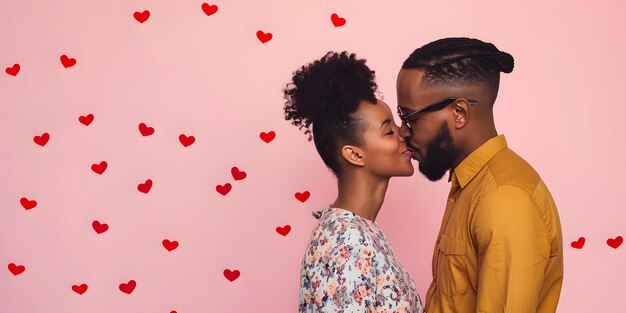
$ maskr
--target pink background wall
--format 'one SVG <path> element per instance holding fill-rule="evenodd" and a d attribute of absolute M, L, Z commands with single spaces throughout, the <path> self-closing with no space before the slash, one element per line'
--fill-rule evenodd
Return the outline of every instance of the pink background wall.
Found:
<path fill-rule="evenodd" d="M 0 0 L 0 313 L 42 312 L 292 312 L 297 310 L 299 266 L 314 220 L 309 213 L 335 200 L 335 182 L 304 135 L 283 119 L 281 89 L 295 69 L 332 49 L 354 51 L 374 69 L 385 100 L 395 106 L 395 78 L 401 62 L 418 46 L 445 36 L 470 36 L 490 41 L 516 58 L 514 73 L 503 76 L 496 112 L 498 131 L 506 135 L 510 146 L 535 166 L 549 186 L 560 210 L 565 241 L 566 275 L 559 312 L 623 312 L 623 284 L 626 278 L 626 247 L 610 248 L 607 239 L 626 234 L 626 215 L 623 204 L 625 164 L 623 160 L 626 107 L 621 96 L 626 87 L 624 5 L 616 1 L 570 2 L 522 1 L 289 1 L 213 1 L 219 10 L 210 16 L 202 11 L 202 1 L 86 1 Z M 378 221 L 424 296 L 430 279 L 430 258 L 449 186 L 446 180 L 432 184 L 418 174 L 411 178 L 393 179 Z M 135 11 L 149 10 L 150 18 L 141 24 L 132 16 Z M 148 194 L 139 192 L 136 186 L 150 178 L 154 183 Z M 236 181 L 229 171 L 235 166 L 247 173 L 246 179 Z M 154 128 L 154 134 L 144 137 L 137 127 L 142 122 Z M 118 286 L 134 279 L 137 287 L 128 295 Z M 330 20 L 333 12 L 346 19 L 344 26 L 335 27 Z M 42 148 L 32 138 L 48 132 L 50 140 Z M 258 29 L 274 35 L 265 45 L 256 36 Z M 103 160 L 109 165 L 100 176 L 90 168 Z M 98 235 L 92 226 L 94 220 L 108 225 L 108 230 Z M 216 191 L 216 185 L 232 184 L 232 189 L 225 197 Z M 194 136 L 195 142 L 185 148 L 178 139 L 180 135 Z M 574 249 L 569 244 L 582 236 L 587 239 L 583 249 Z M 37 202 L 36 207 L 26 210 L 19 201 L 24 197 Z M 225 269 L 241 272 L 232 283 L 223 275 Z M 258 134 L 273 131 L 277 137 L 266 144 Z M 77 61 L 67 69 L 60 61 L 61 54 Z M 81 295 L 71 290 L 73 285 L 87 284 L 88 290 Z M 78 118 L 93 113 L 94 121 L 86 127 Z M 180 244 L 169 252 L 161 242 L 166 239 Z M 9 263 L 26 267 L 16 276 L 8 268 Z M 293 194 L 308 191 L 312 195 L 303 203 Z M 278 234 L 275 227 L 292 226 L 287 236 Z M 20 64 L 18 75 L 9 75 L 4 69 Z"/>

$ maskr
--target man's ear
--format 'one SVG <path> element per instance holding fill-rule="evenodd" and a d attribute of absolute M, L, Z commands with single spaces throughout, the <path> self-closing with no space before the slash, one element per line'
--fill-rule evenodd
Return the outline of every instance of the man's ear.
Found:
<path fill-rule="evenodd" d="M 354 165 L 362 167 L 366 164 L 364 151 L 360 148 L 355 146 L 349 145 L 344 145 L 341 150 L 341 154 L 344 159 L 348 162 Z"/>
<path fill-rule="evenodd" d="M 462 128 L 468 123 L 470 116 L 470 110 L 469 108 L 470 104 L 466 101 L 461 99 L 456 101 L 453 108 L 454 112 L 454 119 L 453 124 L 456 129 Z"/>

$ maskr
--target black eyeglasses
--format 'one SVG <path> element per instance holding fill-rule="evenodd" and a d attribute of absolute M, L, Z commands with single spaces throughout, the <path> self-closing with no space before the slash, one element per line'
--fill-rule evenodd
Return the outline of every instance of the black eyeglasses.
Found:
<path fill-rule="evenodd" d="M 419 113 L 426 112 L 430 112 L 440 110 L 444 108 L 450 104 L 458 100 L 463 100 L 467 102 L 472 105 L 476 105 L 478 102 L 474 100 L 469 100 L 462 98 L 447 98 L 443 100 L 433 104 L 427 106 L 421 109 L 413 111 L 404 111 L 398 106 L 397 110 L 400 118 L 410 131 L 412 131 L 411 121 L 408 119 L 413 116 Z"/>

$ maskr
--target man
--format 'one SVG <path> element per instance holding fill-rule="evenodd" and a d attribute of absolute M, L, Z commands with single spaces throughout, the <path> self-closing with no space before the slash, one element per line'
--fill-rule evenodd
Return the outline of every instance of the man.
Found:
<path fill-rule="evenodd" d="M 561 228 L 557 209 L 549 191 L 537 172 L 525 161 L 508 147 L 504 136 L 497 133 L 493 117 L 493 106 L 498 93 L 500 72 L 510 73 L 514 65 L 513 56 L 499 50 L 492 44 L 469 38 L 444 38 L 430 43 L 414 51 L 404 63 L 397 77 L 398 113 L 403 122 L 400 132 L 419 164 L 419 171 L 432 181 L 438 181 L 449 170 L 451 188 L 433 257 L 433 280 L 427 294 L 426 313 L 474 312 L 485 313 L 508 312 L 555 312 L 560 294 L 563 276 L 563 257 Z"/>

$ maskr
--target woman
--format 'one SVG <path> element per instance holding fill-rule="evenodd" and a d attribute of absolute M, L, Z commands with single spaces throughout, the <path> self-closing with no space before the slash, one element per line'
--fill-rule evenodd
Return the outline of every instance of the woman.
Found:
<path fill-rule="evenodd" d="M 313 232 L 302 262 L 300 292 L 300 312 L 422 312 L 422 305 L 414 283 L 409 274 L 402 266 L 375 220 L 383 202 L 390 178 L 394 176 L 411 176 L 414 171 L 411 161 L 411 154 L 400 136 L 389 106 L 375 96 L 377 86 L 374 80 L 374 72 L 353 54 L 328 52 L 324 57 L 299 69 L 285 89 L 285 118 L 301 129 L 313 140 L 321 158 L 338 179 L 338 196 L 334 203 L 314 215 L 320 222 Z"/>

